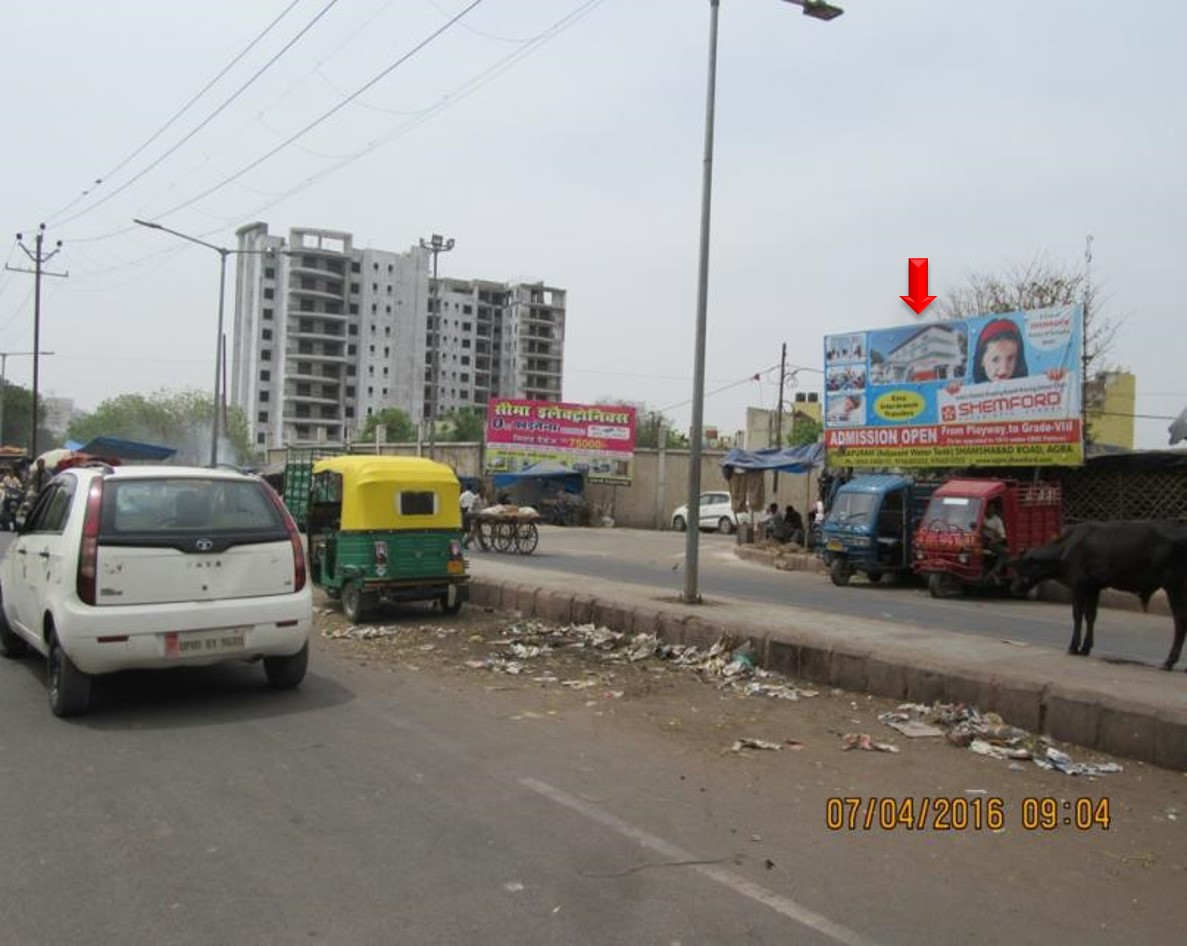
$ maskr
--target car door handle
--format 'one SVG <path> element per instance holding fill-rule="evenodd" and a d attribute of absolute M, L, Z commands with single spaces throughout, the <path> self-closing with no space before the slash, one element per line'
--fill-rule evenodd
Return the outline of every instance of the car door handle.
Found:
<path fill-rule="evenodd" d="M 17 553 L 21 555 L 26 555 L 28 551 L 24 548 L 18 548 Z"/>
<path fill-rule="evenodd" d="M 41 557 L 47 559 L 50 557 L 50 553 L 46 550 L 42 550 L 37 554 Z"/>

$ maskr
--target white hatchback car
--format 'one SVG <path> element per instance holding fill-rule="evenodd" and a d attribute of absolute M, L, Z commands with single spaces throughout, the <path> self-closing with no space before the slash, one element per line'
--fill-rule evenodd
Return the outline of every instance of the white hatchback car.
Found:
<path fill-rule="evenodd" d="M 45 487 L 0 564 L 0 652 L 15 659 L 32 648 L 47 657 L 50 709 L 60 717 L 84 712 L 89 708 L 92 676 L 130 669 L 209 665 L 227 660 L 262 660 L 269 684 L 279 688 L 295 688 L 306 676 L 312 602 L 301 535 L 278 495 L 259 478 L 227 470 L 181 467 L 96 465 L 65 470 Z"/>
<path fill-rule="evenodd" d="M 748 514 L 744 512 L 740 516 L 732 510 L 729 492 L 702 492 L 699 497 L 699 528 L 729 533 L 736 531 L 739 520 L 748 521 Z M 687 503 L 674 509 L 671 520 L 673 529 L 683 532 L 688 528 L 689 517 L 687 511 Z"/>

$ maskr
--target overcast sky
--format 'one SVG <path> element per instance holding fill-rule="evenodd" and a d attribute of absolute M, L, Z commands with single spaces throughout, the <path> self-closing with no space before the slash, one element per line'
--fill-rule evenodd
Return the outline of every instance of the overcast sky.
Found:
<path fill-rule="evenodd" d="M 47 221 L 49 242 L 64 241 L 43 295 L 41 387 L 89 409 L 122 392 L 213 386 L 218 255 L 131 224 L 139 216 L 232 247 L 237 226 L 263 219 L 275 233 L 305 225 L 351 231 L 358 245 L 401 250 L 436 231 L 456 239 L 456 250 L 441 258 L 441 275 L 545 282 L 569 291 L 564 398 L 638 400 L 689 423 L 709 14 L 708 0 L 482 0 L 451 28 L 463 0 L 104 0 L 6 5 L 0 42 L 5 152 L 0 209 L 10 234 L 0 242 L 9 265 L 29 265 L 12 236 Z M 907 257 L 929 256 L 933 294 L 962 284 L 969 270 L 995 270 L 1042 253 L 1068 269 L 1083 266 L 1086 236 L 1094 236 L 1092 271 L 1113 318 L 1125 321 L 1108 361 L 1138 374 L 1138 414 L 1175 415 L 1187 404 L 1181 305 L 1176 299 L 1187 207 L 1187 5 L 1096 0 L 998 0 L 994 3 L 846 0 L 844 17 L 821 23 L 781 0 L 721 0 L 705 423 L 729 432 L 743 427 L 745 406 L 775 406 L 780 343 L 786 342 L 799 390 L 820 390 L 823 335 L 915 321 L 904 303 Z M 33 348 L 32 277 L 1 272 L 0 351 Z M 280 21 L 168 128 L 152 137 L 280 15 Z M 1138 446 L 1164 447 L 1168 420 L 1139 420 Z M 385 76 L 291 144 L 283 144 L 389 68 Z M 9 357 L 7 378 L 29 385 L 31 358 Z M 266 70 L 264 65 L 308 26 L 308 30 Z"/>

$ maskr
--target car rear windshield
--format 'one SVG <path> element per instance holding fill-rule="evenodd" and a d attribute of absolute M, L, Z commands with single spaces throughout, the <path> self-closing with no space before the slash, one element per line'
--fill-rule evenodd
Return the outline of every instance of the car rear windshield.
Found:
<path fill-rule="evenodd" d="M 286 532 L 284 520 L 260 483 L 248 480 L 187 478 L 107 480 L 103 495 L 102 533 L 108 536 L 129 535 L 174 534 L 178 532 L 235 533 Z"/>

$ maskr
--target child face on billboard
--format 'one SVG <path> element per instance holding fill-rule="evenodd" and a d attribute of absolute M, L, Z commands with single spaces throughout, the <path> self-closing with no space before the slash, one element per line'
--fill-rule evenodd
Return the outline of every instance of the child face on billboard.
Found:
<path fill-rule="evenodd" d="M 1001 337 L 990 342 L 986 345 L 982 360 L 982 367 L 987 378 L 992 381 L 1004 381 L 1014 377 L 1017 366 L 1019 346 L 1016 340 L 1006 337 Z"/>

